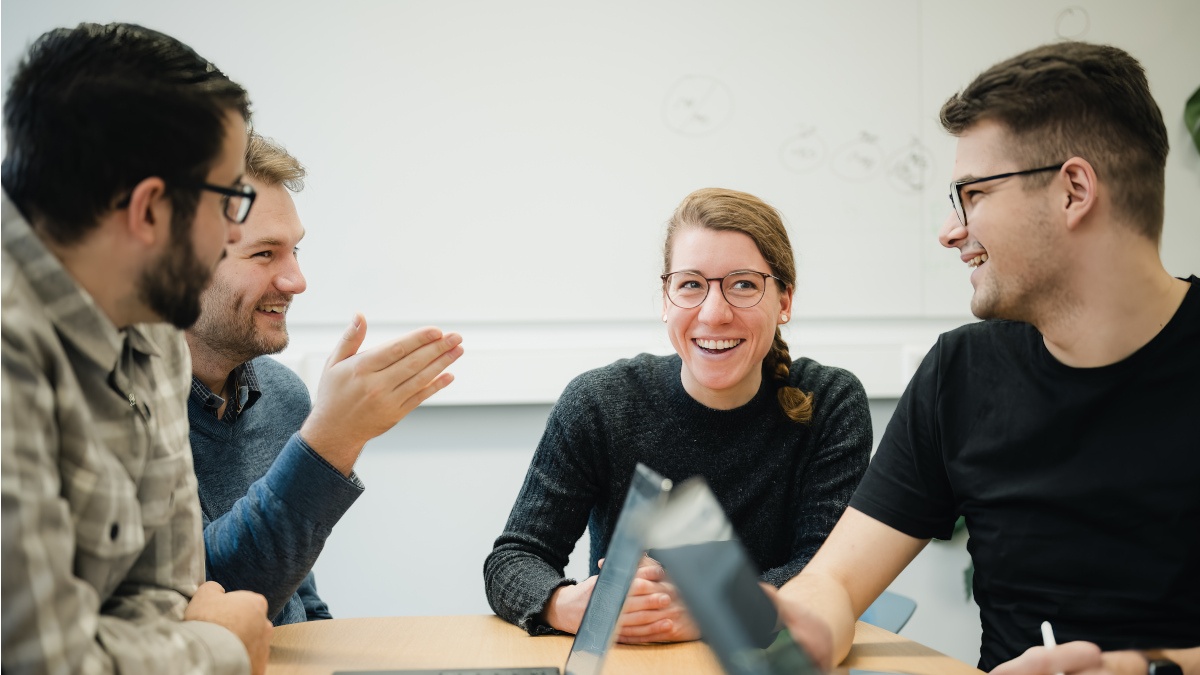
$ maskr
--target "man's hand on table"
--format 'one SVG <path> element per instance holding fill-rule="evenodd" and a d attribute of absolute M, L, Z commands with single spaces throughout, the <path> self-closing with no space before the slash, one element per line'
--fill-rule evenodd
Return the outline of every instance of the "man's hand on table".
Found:
<path fill-rule="evenodd" d="M 227 593 L 221 585 L 214 581 L 208 581 L 200 586 L 191 599 L 185 611 L 184 619 L 188 621 L 202 621 L 220 625 L 231 631 L 241 640 L 247 651 L 253 675 L 262 675 L 265 671 L 269 656 L 273 626 L 266 616 L 268 605 L 263 595 L 248 591 L 235 591 Z"/>

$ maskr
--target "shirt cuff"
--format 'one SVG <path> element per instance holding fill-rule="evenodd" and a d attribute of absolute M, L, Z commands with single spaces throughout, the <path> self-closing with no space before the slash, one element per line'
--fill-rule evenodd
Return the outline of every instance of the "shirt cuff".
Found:
<path fill-rule="evenodd" d="M 322 458 L 296 433 L 290 438 L 263 479 L 270 491 L 304 517 L 331 526 L 342 516 L 364 491 L 364 485 L 354 473 L 347 477 Z"/>
<path fill-rule="evenodd" d="M 206 647 L 211 658 L 212 669 L 203 669 L 214 675 L 249 675 L 251 671 L 249 657 L 242 642 L 233 632 L 218 624 L 201 621 L 184 621 L 179 624 L 181 630 Z"/>

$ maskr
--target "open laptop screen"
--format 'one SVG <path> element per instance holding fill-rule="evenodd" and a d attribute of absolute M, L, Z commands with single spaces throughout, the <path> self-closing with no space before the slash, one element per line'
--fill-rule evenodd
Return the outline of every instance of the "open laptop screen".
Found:
<path fill-rule="evenodd" d="M 758 582 L 758 573 L 735 534 L 717 500 L 702 479 L 690 479 L 676 489 L 650 530 L 649 541 L 653 556 L 661 563 L 678 589 L 689 612 L 726 672 L 733 675 L 819 675 L 821 671 L 812 659 L 780 629 L 778 613 Z"/>
<path fill-rule="evenodd" d="M 567 675 L 597 675 L 600 671 L 604 657 L 615 638 L 617 624 L 625 599 L 636 573 L 641 558 L 646 548 L 645 537 L 646 530 L 665 500 L 672 483 L 639 462 L 636 468 L 620 514 L 606 552 L 605 559 L 577 633 L 565 668 Z"/>

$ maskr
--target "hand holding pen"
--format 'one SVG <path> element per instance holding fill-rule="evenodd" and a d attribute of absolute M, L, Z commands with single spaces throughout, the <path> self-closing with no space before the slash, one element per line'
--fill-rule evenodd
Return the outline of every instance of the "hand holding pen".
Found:
<path fill-rule="evenodd" d="M 1056 647 L 1056 642 L 1052 627 L 1049 621 L 1043 621 L 1041 625 L 1041 630 L 1043 638 L 1044 648 L 1049 652 Z M 1065 675 L 1061 670 L 1055 675 Z"/>
<path fill-rule="evenodd" d="M 1108 673 L 1100 648 L 1092 643 L 1080 641 L 1057 645 L 1050 622 L 1044 622 L 1040 625 L 1044 645 L 1032 647 L 1018 657 L 1000 665 L 991 671 L 991 675 L 1055 675 L 1091 673 Z"/>

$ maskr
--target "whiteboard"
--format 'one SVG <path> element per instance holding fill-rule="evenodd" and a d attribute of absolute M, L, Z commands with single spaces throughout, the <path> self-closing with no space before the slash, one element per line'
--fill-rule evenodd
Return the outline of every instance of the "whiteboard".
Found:
<path fill-rule="evenodd" d="M 925 0 L 722 2 L 401 1 L 172 3 L 155 0 L 5 0 L 2 21 L 5 82 L 28 41 L 50 27 L 86 20 L 139 22 L 182 38 L 251 91 L 258 130 L 281 141 L 312 170 L 307 189 L 296 198 L 309 234 L 300 249 L 310 289 L 293 307 L 292 324 L 343 322 L 355 308 L 384 323 L 622 321 L 656 316 L 664 222 L 682 197 L 698 187 L 723 186 L 755 193 L 783 212 L 798 255 L 798 318 L 966 317 L 970 288 L 957 254 L 938 247 L 934 234 L 948 212 L 946 196 L 955 145 L 935 119 L 941 103 L 984 67 L 1028 47 L 1068 36 L 1116 44 L 1143 60 L 1172 133 L 1164 259 L 1176 275 L 1200 271 L 1200 165 L 1182 127 L 1183 101 L 1200 83 L 1199 3 L 1102 1 L 977 3 Z"/>

